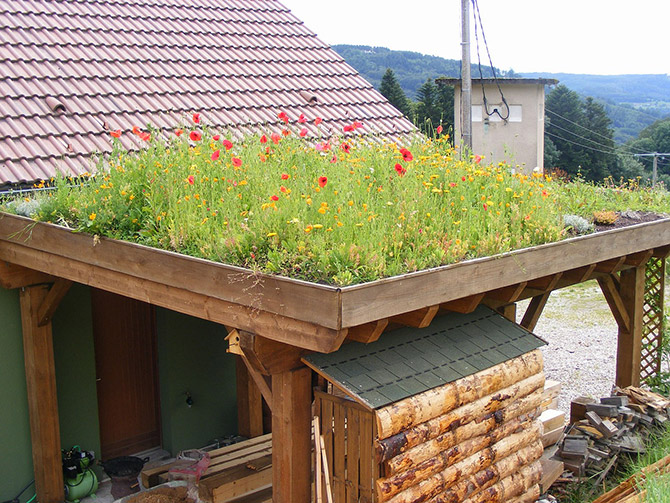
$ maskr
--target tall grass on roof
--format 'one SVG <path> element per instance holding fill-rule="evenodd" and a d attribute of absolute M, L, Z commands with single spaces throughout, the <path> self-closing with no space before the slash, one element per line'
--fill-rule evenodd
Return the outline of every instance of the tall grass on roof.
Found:
<path fill-rule="evenodd" d="M 342 134 L 323 139 L 315 135 L 317 119 L 308 124 L 303 116 L 296 122 L 281 114 L 286 126 L 240 140 L 202 125 L 199 117 L 164 137 L 155 131 L 134 128 L 134 134 L 146 142 L 146 147 L 134 153 L 122 149 L 118 136 L 133 132 L 112 131 L 113 152 L 99 159 L 98 174 L 75 186 L 66 177 L 54 181 L 57 189 L 46 195 L 34 195 L 41 200 L 35 219 L 61 224 L 80 231 L 138 243 L 275 274 L 338 285 L 353 284 L 563 239 L 567 236 L 563 213 L 589 213 L 603 203 L 609 210 L 653 203 L 652 210 L 667 211 L 667 197 L 659 192 L 563 183 L 537 173 L 516 175 L 507 164 L 488 165 L 477 155 L 461 161 L 445 135 L 434 139 L 416 138 L 404 147 L 357 134 L 366 127 L 357 122 L 345 127 Z"/>

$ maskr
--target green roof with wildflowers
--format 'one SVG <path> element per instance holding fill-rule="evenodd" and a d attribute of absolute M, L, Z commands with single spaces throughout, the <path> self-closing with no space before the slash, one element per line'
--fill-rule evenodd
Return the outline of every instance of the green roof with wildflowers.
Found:
<path fill-rule="evenodd" d="M 339 134 L 328 138 L 308 137 L 305 121 L 321 122 L 319 118 L 291 118 L 280 112 L 285 127 L 237 139 L 230 131 L 216 131 L 204 125 L 199 113 L 166 135 L 150 128 L 133 130 L 147 145 L 139 151 L 125 151 L 118 140 L 121 131 L 112 131 L 114 150 L 100 159 L 96 175 L 75 180 L 65 177 L 53 180 L 54 190 L 40 192 L 5 204 L 5 211 L 28 212 L 36 220 L 56 223 L 78 231 L 130 241 L 263 272 L 334 285 L 349 285 L 555 241 L 572 236 L 563 216 L 576 214 L 591 220 L 595 210 L 639 210 L 670 212 L 670 202 L 664 189 L 641 188 L 636 181 L 605 185 L 561 181 L 537 172 L 524 175 L 505 163 L 491 165 L 478 155 L 461 155 L 439 127 L 434 137 L 409 137 L 403 146 L 367 133 L 364 123 L 354 121 Z"/>

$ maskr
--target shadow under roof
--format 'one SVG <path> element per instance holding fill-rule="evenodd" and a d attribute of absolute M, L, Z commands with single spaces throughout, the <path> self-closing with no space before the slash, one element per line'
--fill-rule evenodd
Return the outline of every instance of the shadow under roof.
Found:
<path fill-rule="evenodd" d="M 473 374 L 524 354 L 546 344 L 543 340 L 487 307 L 479 306 L 474 312 L 467 314 L 452 313 L 435 318 L 429 327 L 421 329 L 408 327 L 384 334 L 378 341 L 368 344 L 354 342 L 343 345 L 338 351 L 328 354 L 315 353 L 304 357 L 303 361 L 311 368 L 361 403 L 373 410 Z"/>

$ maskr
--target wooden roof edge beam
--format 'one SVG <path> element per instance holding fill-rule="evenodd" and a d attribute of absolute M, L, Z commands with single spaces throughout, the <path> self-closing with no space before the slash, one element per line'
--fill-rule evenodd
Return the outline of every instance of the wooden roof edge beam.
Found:
<path fill-rule="evenodd" d="M 69 290 L 73 282 L 69 280 L 58 277 L 51 287 L 45 298 L 38 308 L 38 326 L 43 327 L 49 322 L 50 322 L 60 303 Z"/>
<path fill-rule="evenodd" d="M 0 260 L 0 286 L 6 289 L 12 289 L 25 287 L 33 285 L 55 282 L 56 278 L 48 274 L 5 261 Z"/>
<path fill-rule="evenodd" d="M 389 321 L 416 328 L 424 328 L 430 325 L 430 324 L 439 311 L 440 306 L 439 304 L 394 316 Z"/>
<path fill-rule="evenodd" d="M 483 300 L 485 293 L 481 293 L 454 300 L 440 305 L 440 311 L 447 311 L 465 314 L 473 312 Z"/>
<path fill-rule="evenodd" d="M 615 319 L 619 327 L 627 331 L 630 331 L 630 317 L 619 292 L 618 283 L 613 275 L 607 275 L 605 276 L 598 277 L 597 281 Z"/>
<path fill-rule="evenodd" d="M 349 328 L 346 339 L 367 344 L 373 342 L 377 341 L 389 324 L 389 318 L 383 319 Z"/>

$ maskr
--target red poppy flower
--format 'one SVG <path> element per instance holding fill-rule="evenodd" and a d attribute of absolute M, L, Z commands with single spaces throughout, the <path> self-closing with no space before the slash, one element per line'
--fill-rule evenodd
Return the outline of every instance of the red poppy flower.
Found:
<path fill-rule="evenodd" d="M 141 132 L 137 135 L 144 141 L 147 142 L 151 140 L 151 134 L 147 132 Z"/>
<path fill-rule="evenodd" d="M 218 141 L 220 139 L 220 135 L 218 134 L 212 137 L 214 138 L 211 138 L 215 141 Z"/>
<path fill-rule="evenodd" d="M 219 159 L 220 155 L 220 150 L 218 149 L 212 153 L 211 158 L 211 159 L 215 161 Z"/>
<path fill-rule="evenodd" d="M 195 181 L 194 175 L 189 175 L 187 179 L 187 180 L 190 185 L 194 185 L 194 179 Z"/>
<path fill-rule="evenodd" d="M 351 125 L 347 125 L 345 126 L 344 126 L 343 130 L 346 134 L 346 132 L 350 132 L 354 130 L 353 126 Z"/>
<path fill-rule="evenodd" d="M 327 177 L 323 176 L 322 176 L 318 178 L 318 184 L 322 189 L 326 185 L 328 180 Z"/>
<path fill-rule="evenodd" d="M 277 117 L 285 123 L 288 124 L 289 120 L 289 119 L 286 113 L 284 112 L 280 112 Z"/>
<path fill-rule="evenodd" d="M 322 121 L 322 118 L 318 117 L 316 117 L 314 121 L 314 123 L 317 127 Z"/>
<path fill-rule="evenodd" d="M 192 117 L 192 119 L 195 124 L 199 124 L 200 122 L 200 113 L 194 113 Z"/>
<path fill-rule="evenodd" d="M 278 201 L 279 199 L 280 198 L 276 195 L 273 195 L 269 198 L 273 201 Z"/>
<path fill-rule="evenodd" d="M 288 190 L 287 189 L 285 186 L 280 186 L 280 191 L 284 193 Z"/>
<path fill-rule="evenodd" d="M 478 164 L 481 162 L 482 158 L 481 156 L 477 155 L 475 155 L 474 158 L 475 163 Z"/>
<path fill-rule="evenodd" d="M 140 132 L 140 130 L 138 126 L 133 126 L 132 131 L 134 134 L 138 135 Z"/>
<path fill-rule="evenodd" d="M 488 209 L 488 206 L 485 202 L 483 205 L 484 212 L 485 211 L 489 210 Z"/>
<path fill-rule="evenodd" d="M 354 130 L 359 128 L 363 127 L 363 124 L 359 121 L 355 121 L 352 123 L 352 127 Z"/>
<path fill-rule="evenodd" d="M 290 175 L 286 173 L 282 173 L 281 178 L 283 180 L 287 180 L 290 176 Z"/>
<path fill-rule="evenodd" d="M 275 133 L 274 132 L 271 136 L 271 139 L 274 144 L 278 144 L 281 138 L 279 134 Z"/>
<path fill-rule="evenodd" d="M 233 166 L 238 167 L 242 166 L 242 160 L 238 158 L 234 157 L 233 156 L 232 161 Z"/>
<path fill-rule="evenodd" d="M 403 176 L 406 172 L 406 170 L 401 164 L 397 163 L 395 165 L 395 169 L 399 176 Z"/>
<path fill-rule="evenodd" d="M 442 133 L 443 129 L 442 125 L 439 125 L 436 130 L 437 134 L 440 135 Z"/>
<path fill-rule="evenodd" d="M 222 144 L 225 148 L 227 151 L 231 149 L 232 149 L 233 145 L 229 140 L 225 139 L 222 142 Z"/>
<path fill-rule="evenodd" d="M 337 161 L 337 157 L 334 153 L 330 161 L 330 163 L 336 163 Z"/>
<path fill-rule="evenodd" d="M 196 131 L 191 131 L 189 138 L 193 141 L 200 141 L 202 138 L 202 136 L 200 132 Z"/>
<path fill-rule="evenodd" d="M 340 148 L 346 153 L 350 153 L 351 147 L 348 143 L 342 143 Z"/>
<path fill-rule="evenodd" d="M 298 119 L 298 123 L 304 123 L 306 122 L 306 118 L 305 118 L 304 114 L 301 113 Z"/>
<path fill-rule="evenodd" d="M 268 140 L 267 139 L 266 135 L 262 135 L 260 138 L 260 142 L 263 144 L 267 143 Z"/>
<path fill-rule="evenodd" d="M 265 155 L 261 154 L 259 154 L 259 158 L 261 162 L 265 162 L 267 161 L 267 157 Z"/>
<path fill-rule="evenodd" d="M 403 160 L 407 162 L 411 162 L 413 160 L 413 156 L 409 150 L 405 148 L 401 148 L 400 151 L 403 157 Z"/>
<path fill-rule="evenodd" d="M 451 186 L 452 188 L 457 186 L 458 185 L 454 182 L 450 182 L 449 184 L 450 188 Z"/>
<path fill-rule="evenodd" d="M 282 131 L 282 135 L 287 136 L 291 135 L 290 134 L 290 131 L 286 129 L 283 129 Z"/>
<path fill-rule="evenodd" d="M 120 129 L 115 130 L 111 131 L 110 130 L 110 135 L 115 138 L 119 138 L 120 137 L 122 133 Z"/>
<path fill-rule="evenodd" d="M 299 134 L 301 137 L 305 137 L 307 135 L 308 131 L 306 128 L 305 128 L 301 129 L 301 130 Z"/>
<path fill-rule="evenodd" d="M 175 135 L 179 137 L 180 136 L 183 134 L 183 130 L 181 129 L 176 129 L 175 131 Z"/>

